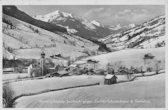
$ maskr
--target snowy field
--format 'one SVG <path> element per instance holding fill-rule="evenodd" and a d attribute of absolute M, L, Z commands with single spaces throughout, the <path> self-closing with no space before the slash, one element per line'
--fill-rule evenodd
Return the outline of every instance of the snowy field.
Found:
<path fill-rule="evenodd" d="M 99 85 L 95 86 L 78 88 L 58 91 L 46 93 L 33 96 L 28 96 L 20 98 L 16 101 L 16 106 L 14 107 L 21 108 L 39 108 L 37 107 L 44 108 L 93 108 L 98 107 L 103 108 L 101 107 L 110 108 L 158 108 L 162 107 L 161 108 L 165 107 L 165 75 L 164 73 L 156 75 L 136 78 L 136 80 L 135 81 L 118 84 L 112 85 Z M 79 76 L 76 80 L 84 81 L 84 79 L 89 81 L 87 77 L 83 77 Z M 40 89 L 40 86 L 47 84 L 45 83 L 39 83 L 42 84 L 38 86 Z M 53 83 L 56 85 L 61 85 L 61 83 Z M 97 77 L 97 79 L 101 80 L 101 77 Z M 65 82 L 66 84 L 70 84 L 70 82 Z M 30 90 L 26 87 L 27 89 L 24 91 L 28 91 Z M 47 86 L 42 86 L 45 87 Z"/>
<path fill-rule="evenodd" d="M 61 77 L 57 77 L 41 79 L 28 80 L 15 82 L 11 83 L 12 88 L 13 87 L 16 92 L 16 96 L 27 93 L 36 93 L 41 91 L 55 89 L 59 89 L 69 87 L 84 85 L 98 83 L 103 80 L 104 77 L 100 76 L 92 76 L 92 77 L 90 80 L 87 75 L 82 75 L 80 76 L 73 76 Z"/>
<path fill-rule="evenodd" d="M 96 68 L 99 69 L 106 69 L 108 63 L 112 64 L 115 69 L 116 66 L 116 70 L 119 66 L 125 66 L 129 68 L 131 66 L 137 67 L 141 67 L 141 66 L 145 68 L 144 61 L 143 57 L 144 57 L 145 54 L 150 53 L 154 55 L 156 60 L 161 60 L 162 63 L 160 64 L 163 69 L 165 68 L 165 48 L 163 47 L 159 48 L 145 49 L 129 49 L 113 52 L 105 54 L 95 56 L 84 59 L 83 60 L 93 59 L 97 61 L 99 61 L 97 65 L 96 63 Z M 78 62 L 79 61 L 75 62 L 77 64 Z"/>
<path fill-rule="evenodd" d="M 22 78 L 28 77 L 28 73 L 16 73 L 10 72 L 7 74 L 3 74 L 3 80 L 9 80 L 13 79 Z"/>

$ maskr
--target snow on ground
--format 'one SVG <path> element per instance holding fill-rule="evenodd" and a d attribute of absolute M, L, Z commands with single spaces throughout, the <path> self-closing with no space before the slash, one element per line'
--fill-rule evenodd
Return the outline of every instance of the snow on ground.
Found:
<path fill-rule="evenodd" d="M 43 48 L 44 51 L 46 55 L 46 57 L 48 57 L 52 55 L 58 54 L 62 54 L 64 56 L 71 56 L 73 53 L 75 57 L 77 57 L 85 54 L 81 52 L 85 49 L 82 48 L 70 46 L 67 47 L 66 45 L 58 45 L 57 47 Z M 35 59 L 39 59 L 41 56 L 40 57 L 42 50 L 38 48 L 33 48 L 35 49 L 24 49 L 16 50 L 13 52 L 16 56 L 18 58 L 23 58 L 30 59 L 34 58 Z"/>
<path fill-rule="evenodd" d="M 135 48 L 139 47 L 139 43 L 141 42 L 134 42 L 137 41 L 141 41 L 145 43 L 146 41 L 147 40 L 142 41 L 144 36 L 145 39 L 149 39 L 150 41 L 154 41 L 153 40 L 156 36 L 158 37 L 162 37 L 165 33 L 165 20 L 164 16 L 161 17 L 157 17 L 154 19 L 144 23 L 143 24 L 127 30 L 122 32 L 120 33 L 122 34 L 118 33 L 113 35 L 109 35 L 106 37 L 99 39 L 99 41 L 103 42 L 109 45 L 109 44 L 116 44 L 116 46 L 118 45 L 115 43 L 123 42 L 121 41 L 126 41 L 126 43 L 122 45 L 125 46 L 129 46 L 127 45 L 133 43 L 133 44 L 137 43 L 135 47 L 133 48 Z M 109 48 L 114 49 L 118 49 L 118 50 L 122 48 L 118 47 L 120 48 L 112 47 L 109 46 Z M 153 48 L 153 44 L 148 46 L 144 47 L 147 48 L 145 47 L 149 48 Z M 128 39 L 128 36 L 133 37 L 130 39 Z M 118 46 L 120 46 L 119 44 Z"/>
<path fill-rule="evenodd" d="M 41 20 L 46 22 L 48 22 L 48 21 L 52 21 L 52 20 L 57 19 L 58 20 L 58 19 L 66 19 L 66 18 L 63 18 L 63 17 L 67 17 L 67 18 L 70 17 L 73 18 L 73 15 L 71 13 L 61 12 L 59 10 L 56 10 L 56 11 L 50 13 L 45 15 L 34 15 L 34 16 L 32 16 L 34 18 L 39 20 Z M 64 16 L 62 17 L 62 16 Z"/>
<path fill-rule="evenodd" d="M 91 79 L 89 79 L 87 75 L 81 75 L 79 76 L 73 76 L 61 77 L 45 78 L 46 79 L 30 80 L 20 81 L 11 83 L 11 85 L 14 89 L 16 92 L 16 96 L 20 95 L 24 93 L 34 93 L 39 92 L 45 90 L 55 89 L 59 89 L 69 87 L 79 86 L 82 85 L 98 83 L 101 81 L 103 81 L 104 77 L 102 76 L 91 76 Z"/>
<path fill-rule="evenodd" d="M 30 48 L 30 46 L 21 42 L 14 38 L 9 36 L 10 35 L 3 34 L 3 41 L 5 42 L 5 46 L 10 47 L 12 47 L 14 49 L 19 49 L 21 47 L 26 48 Z M 7 42 L 7 43 L 6 44 L 6 42 Z"/>
<path fill-rule="evenodd" d="M 164 29 L 165 27 L 165 25 L 161 25 L 153 29 L 153 31 L 160 31 Z"/>
<path fill-rule="evenodd" d="M 46 54 L 47 57 L 57 54 L 62 54 L 66 56 L 72 56 L 73 53 L 75 57 L 82 56 L 84 55 L 83 50 L 85 49 L 94 50 L 98 48 L 98 45 L 95 44 L 88 40 L 81 38 L 78 36 L 72 35 L 74 36 L 66 35 L 62 34 L 64 33 L 60 33 L 56 34 L 40 28 L 35 26 L 16 19 L 12 17 L 10 17 L 4 14 L 3 17 L 8 20 L 12 21 L 13 25 L 17 26 L 16 27 L 15 29 L 8 29 L 6 23 L 3 23 L 3 26 L 5 30 L 3 38 L 5 45 L 19 50 L 13 50 L 13 54 L 15 54 L 17 58 L 27 58 L 25 59 L 32 58 L 39 59 L 42 49 L 43 49 Z M 31 30 L 34 29 L 38 30 L 38 33 L 37 33 Z M 19 49 L 22 47 L 24 49 Z M 56 46 L 51 46 L 54 45 Z M 6 25 L 6 29 L 5 27 Z"/>
<path fill-rule="evenodd" d="M 16 56 L 12 54 L 4 48 L 3 49 L 3 56 L 5 56 L 5 58 L 10 59 L 14 59 L 15 57 Z"/>
<path fill-rule="evenodd" d="M 126 41 L 128 39 L 128 35 L 125 35 L 123 36 L 118 40 L 122 41 Z"/>
<path fill-rule="evenodd" d="M 82 24 L 86 26 L 87 29 L 91 29 L 92 30 L 96 29 L 94 25 L 90 22 L 85 19 L 82 19 Z"/>
<path fill-rule="evenodd" d="M 126 43 L 129 43 L 134 42 L 142 37 L 141 35 L 137 35 L 137 36 L 133 38 Z"/>
<path fill-rule="evenodd" d="M 16 79 L 19 77 L 20 78 L 28 77 L 28 73 L 9 73 L 7 74 L 3 74 L 3 80 L 7 80 Z"/>
<path fill-rule="evenodd" d="M 161 36 L 163 37 L 159 37 L 155 39 L 153 39 L 155 38 L 151 39 L 150 43 L 149 41 L 144 42 L 141 44 L 139 45 L 141 45 L 145 48 L 155 48 L 157 43 L 163 43 L 161 42 L 165 41 L 165 36 Z"/>
<path fill-rule="evenodd" d="M 32 33 L 20 30 L 8 30 L 8 33 L 10 33 L 14 35 L 14 38 L 20 39 L 21 38 L 26 41 L 28 42 L 28 44 L 34 47 L 36 47 L 36 45 L 39 47 L 43 47 L 44 45 L 49 46 L 54 43 L 48 38 L 40 35 L 41 34 L 36 33 Z"/>
<path fill-rule="evenodd" d="M 53 12 L 45 15 L 36 15 L 32 16 L 33 18 L 44 21 L 46 22 L 51 21 L 57 18 L 58 19 L 66 19 L 61 17 L 63 16 L 66 17 L 70 17 L 71 16 L 72 18 L 72 15 L 67 13 L 59 12 L 61 11 L 57 10 Z"/>
<path fill-rule="evenodd" d="M 123 83 L 112 85 L 102 85 L 87 87 L 78 88 L 51 92 L 46 93 L 33 96 L 30 96 L 22 97 L 16 100 L 16 107 L 19 108 L 38 108 L 36 107 L 45 108 L 97 108 L 148 108 L 164 108 L 165 106 L 165 74 L 163 73 L 157 75 L 137 78 L 135 81 Z M 46 87 L 46 83 L 39 83 L 38 87 Z M 32 88 L 36 88 L 33 85 Z M 55 83 L 55 85 L 57 84 L 59 83 Z"/>
<path fill-rule="evenodd" d="M 165 48 L 163 47 L 159 48 L 145 49 L 129 49 L 113 52 L 105 54 L 95 56 L 84 59 L 83 60 L 93 59 L 97 61 L 99 61 L 99 62 L 96 66 L 97 69 L 106 69 L 108 63 L 110 63 L 114 65 L 117 65 L 118 62 L 119 66 L 121 65 L 125 65 L 127 67 L 133 66 L 136 67 L 140 67 L 140 66 L 144 67 L 144 62 L 143 58 L 145 54 L 150 53 L 152 53 L 155 57 L 155 59 L 160 60 L 163 62 L 165 61 Z M 77 63 L 77 62 L 78 61 L 74 62 Z"/>
<path fill-rule="evenodd" d="M 15 95 L 17 96 L 21 94 L 30 93 L 34 93 L 39 92 L 44 90 L 57 89 L 69 87 L 73 87 L 76 86 L 89 84 L 100 83 L 101 85 L 104 84 L 104 76 L 98 75 L 92 75 L 90 79 L 88 75 L 71 76 L 65 77 L 57 77 L 41 79 L 37 79 L 31 80 L 30 78 L 26 79 L 22 79 L 23 78 L 28 77 L 28 74 L 26 73 L 10 73 L 6 74 L 3 74 L 3 81 L 16 80 L 18 77 L 23 80 L 15 82 L 15 81 L 11 83 L 12 87 L 14 88 L 16 93 Z M 124 75 L 116 75 L 117 77 L 117 83 L 124 82 L 128 81 L 127 80 L 127 77 Z M 154 74 L 153 72 L 149 73 L 145 73 L 145 75 Z M 133 76 L 141 76 L 141 74 L 137 74 Z M 26 86 L 26 90 L 25 88 Z"/>

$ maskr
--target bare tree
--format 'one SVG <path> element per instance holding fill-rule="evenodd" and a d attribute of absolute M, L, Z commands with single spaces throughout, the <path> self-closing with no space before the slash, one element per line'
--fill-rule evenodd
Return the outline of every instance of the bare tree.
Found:
<path fill-rule="evenodd" d="M 11 83 L 6 83 L 8 84 L 4 84 L 3 87 L 3 107 L 6 108 L 12 108 L 14 105 L 13 99 L 14 99 L 15 92 L 11 85 L 9 84 Z"/>

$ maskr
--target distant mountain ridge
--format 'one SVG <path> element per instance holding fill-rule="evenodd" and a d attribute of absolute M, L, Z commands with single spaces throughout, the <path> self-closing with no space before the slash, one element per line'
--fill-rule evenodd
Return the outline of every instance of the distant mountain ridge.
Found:
<path fill-rule="evenodd" d="M 101 38 L 106 36 L 112 33 L 113 33 L 113 31 L 106 27 L 101 25 L 100 23 L 95 20 L 91 21 L 91 22 L 83 18 L 76 16 L 74 14 L 58 11 L 60 10 L 57 10 L 53 12 L 45 15 L 37 15 L 31 16 L 34 18 L 38 20 L 40 20 L 54 24 L 59 25 L 63 25 L 61 26 L 66 27 L 70 30 L 67 32 L 74 34 L 75 34 L 84 38 L 89 39 Z M 75 32 L 71 32 L 71 30 L 75 30 Z"/>
<path fill-rule="evenodd" d="M 102 24 L 95 20 L 92 20 L 91 22 L 83 18 L 74 15 L 74 14 L 58 11 L 60 10 L 57 10 L 51 13 L 44 15 L 38 15 L 30 16 L 27 14 L 19 10 L 18 10 L 16 6 L 3 6 L 3 13 L 7 15 L 11 16 L 26 22 L 37 26 L 52 32 L 62 32 L 72 34 L 74 34 L 83 38 L 91 40 L 96 39 L 102 38 L 111 34 L 114 34 L 119 32 L 122 30 L 127 29 L 129 28 L 124 28 L 126 27 L 119 29 L 112 29 L 112 28 L 107 26 L 103 26 Z"/>
<path fill-rule="evenodd" d="M 104 43 L 108 45 L 111 49 L 116 49 L 114 50 L 129 48 L 149 48 L 156 47 L 165 46 L 165 15 L 161 16 L 159 16 L 155 18 L 150 20 L 143 23 L 141 24 L 143 25 L 138 25 L 132 28 L 128 29 L 116 34 L 112 34 L 100 39 L 99 40 L 99 41 Z"/>

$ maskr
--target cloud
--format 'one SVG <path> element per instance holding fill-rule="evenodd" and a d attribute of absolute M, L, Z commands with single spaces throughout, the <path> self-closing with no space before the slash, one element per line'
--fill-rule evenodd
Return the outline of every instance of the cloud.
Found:
<path fill-rule="evenodd" d="M 127 9 L 118 11 L 113 10 L 109 8 L 95 8 L 90 10 L 83 14 L 85 15 L 83 15 L 86 19 L 93 20 L 97 20 L 104 24 L 108 24 L 111 23 L 115 24 L 126 23 L 126 24 L 131 23 L 139 23 L 141 21 L 145 20 L 150 17 L 150 15 L 147 10 L 144 9 L 134 10 Z"/>
<path fill-rule="evenodd" d="M 140 10 L 144 13 L 148 13 L 148 11 L 144 9 Z"/>
<path fill-rule="evenodd" d="M 130 11 L 132 10 L 125 9 L 127 10 L 119 11 L 118 14 L 120 15 L 124 15 L 132 12 Z"/>
<path fill-rule="evenodd" d="M 95 8 L 97 9 L 92 9 L 88 11 L 83 15 L 86 16 L 94 15 L 103 11 L 105 9 L 103 8 Z"/>

